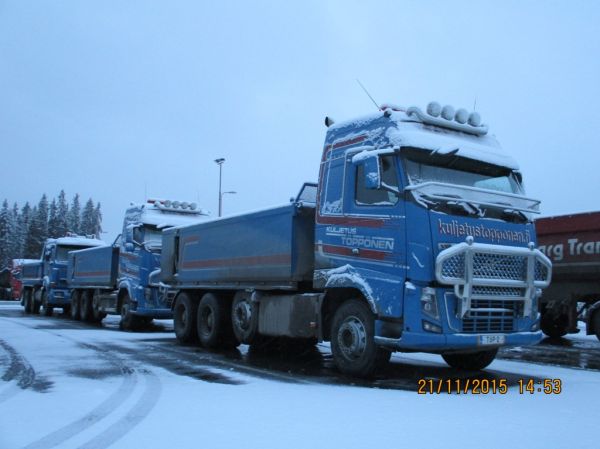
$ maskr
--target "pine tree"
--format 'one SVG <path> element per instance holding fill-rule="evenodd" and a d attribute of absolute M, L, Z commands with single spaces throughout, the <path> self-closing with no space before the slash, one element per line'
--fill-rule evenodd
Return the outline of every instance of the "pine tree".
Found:
<path fill-rule="evenodd" d="M 93 230 L 94 232 L 92 233 L 95 237 L 99 239 L 102 231 L 102 225 L 101 227 L 102 219 L 101 206 L 100 202 L 98 202 L 95 209 L 94 210 L 94 225 Z"/>
<path fill-rule="evenodd" d="M 9 230 L 10 211 L 8 205 L 8 201 L 5 199 L 2 204 L 0 211 L 0 269 L 3 269 L 8 266 L 9 258 L 10 260 L 9 249 L 9 243 L 10 239 Z"/>
<path fill-rule="evenodd" d="M 58 236 L 57 223 L 57 206 L 56 201 L 54 198 L 51 203 L 49 208 L 48 229 L 48 233 L 49 237 L 55 238 Z"/>
<path fill-rule="evenodd" d="M 26 240 L 29 232 L 29 228 L 31 219 L 31 207 L 27 201 L 21 210 L 21 212 L 17 224 L 18 243 L 19 247 L 18 258 L 26 258 L 25 248 Z"/>
<path fill-rule="evenodd" d="M 46 195 L 44 194 L 37 206 L 33 210 L 25 245 L 25 257 L 30 258 L 35 258 L 39 257 L 45 242 L 48 237 L 48 203 Z"/>
<path fill-rule="evenodd" d="M 9 230 L 9 251 L 10 259 L 20 258 L 20 235 L 18 223 L 19 223 L 19 211 L 17 203 L 15 202 L 12 209 L 10 213 Z"/>
<path fill-rule="evenodd" d="M 75 194 L 72 201 L 71 206 L 69 210 L 68 217 L 68 230 L 73 233 L 80 234 L 81 231 L 80 227 L 81 219 L 81 209 L 80 205 L 79 194 Z"/>
<path fill-rule="evenodd" d="M 95 227 L 95 222 L 94 215 L 95 217 L 94 203 L 90 197 L 86 203 L 83 209 L 81 219 L 81 235 L 90 235 L 94 233 Z"/>
<path fill-rule="evenodd" d="M 57 237 L 63 237 L 67 235 L 68 229 L 68 221 L 67 223 L 68 215 L 68 207 L 64 190 L 61 190 L 59 194 L 57 206 L 57 221 L 56 225 Z"/>

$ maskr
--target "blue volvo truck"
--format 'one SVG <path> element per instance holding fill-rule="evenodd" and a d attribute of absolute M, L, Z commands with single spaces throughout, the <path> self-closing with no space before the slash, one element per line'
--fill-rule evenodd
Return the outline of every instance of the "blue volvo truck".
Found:
<path fill-rule="evenodd" d="M 126 210 L 123 225 L 123 230 L 112 245 L 70 252 L 67 277 L 72 292 L 71 299 L 71 315 L 73 319 L 99 323 L 107 314 L 121 314 L 120 327 L 125 330 L 135 330 L 155 319 L 172 318 L 172 310 L 166 306 L 157 278 L 161 254 L 161 233 L 164 228 L 195 223 L 206 218 L 208 214 L 192 203 L 160 200 L 149 200 L 147 204 L 133 205 Z"/>
<path fill-rule="evenodd" d="M 518 164 L 504 152 L 477 114 L 431 102 L 426 109 L 383 106 L 377 113 L 338 124 L 326 117 L 328 129 L 321 160 L 318 184 L 306 184 L 294 202 L 281 207 L 164 231 L 161 280 L 170 287 L 176 337 L 182 343 L 197 339 L 206 347 L 255 342 L 266 337 L 285 337 L 307 341 L 330 341 L 334 363 L 344 374 L 368 376 L 395 351 L 439 353 L 452 368 L 483 369 L 493 361 L 500 346 L 532 345 L 540 341 L 538 298 L 551 279 L 551 261 L 537 249 L 532 217 L 539 212 L 539 201 L 526 197 Z"/>
<path fill-rule="evenodd" d="M 40 309 L 45 316 L 52 316 L 54 308 L 61 308 L 68 313 L 71 302 L 71 291 L 67 281 L 67 261 L 69 252 L 86 248 L 102 246 L 106 244 L 100 240 L 78 236 L 67 236 L 46 241 L 39 261 L 23 263 L 21 274 L 22 282 L 22 303 L 26 313 L 39 313 Z"/>

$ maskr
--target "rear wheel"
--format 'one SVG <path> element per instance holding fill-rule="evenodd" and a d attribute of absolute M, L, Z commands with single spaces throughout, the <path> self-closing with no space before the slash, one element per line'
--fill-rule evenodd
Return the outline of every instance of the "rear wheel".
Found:
<path fill-rule="evenodd" d="M 258 328 L 258 305 L 250 301 L 250 294 L 244 291 L 240 291 L 235 294 L 232 304 L 231 311 L 232 330 L 238 342 L 245 344 L 252 344 L 259 341 Z"/>
<path fill-rule="evenodd" d="M 180 293 L 177 297 L 174 309 L 174 329 L 177 340 L 181 343 L 187 343 L 195 341 L 198 337 L 197 330 L 197 312 L 198 306 L 197 302 L 190 297 L 187 293 Z"/>
<path fill-rule="evenodd" d="M 48 304 L 48 294 L 46 290 L 42 290 L 42 301 L 41 299 L 42 306 L 42 311 L 43 315 L 48 317 L 53 315 L 53 307 Z"/>
<path fill-rule="evenodd" d="M 234 346 L 234 339 L 231 322 L 231 303 L 225 298 L 219 297 L 212 293 L 206 293 L 202 298 L 199 304 L 197 314 L 197 331 L 200 342 L 203 346 L 213 349 Z"/>
<path fill-rule="evenodd" d="M 350 299 L 342 304 L 335 313 L 332 321 L 331 346 L 334 362 L 339 370 L 344 373 L 352 376 L 365 377 L 370 376 L 378 365 L 389 359 L 390 351 L 377 347 L 374 341 L 374 315 L 364 301 L 356 299 Z"/>
<path fill-rule="evenodd" d="M 492 349 L 469 353 L 443 353 L 442 356 L 448 365 L 454 368 L 468 370 L 480 370 L 488 366 L 494 359 L 498 351 L 497 347 Z"/>
<path fill-rule="evenodd" d="M 97 290 L 93 293 L 92 306 L 93 321 L 98 323 L 102 321 L 106 316 L 106 312 L 102 311 L 101 308 L 100 292 Z"/>
<path fill-rule="evenodd" d="M 131 302 L 131 300 L 128 293 L 125 293 L 122 299 L 121 304 L 121 315 L 120 328 L 121 330 L 132 331 L 137 330 L 141 325 L 141 318 L 133 313 Z"/>
<path fill-rule="evenodd" d="M 92 321 L 93 314 L 92 305 L 92 293 L 86 290 L 81 294 L 80 305 L 80 312 L 81 320 L 87 322 Z"/>
<path fill-rule="evenodd" d="M 71 298 L 70 315 L 73 320 L 79 320 L 81 319 L 80 314 L 80 295 L 81 297 L 80 291 L 76 290 L 72 292 Z"/>

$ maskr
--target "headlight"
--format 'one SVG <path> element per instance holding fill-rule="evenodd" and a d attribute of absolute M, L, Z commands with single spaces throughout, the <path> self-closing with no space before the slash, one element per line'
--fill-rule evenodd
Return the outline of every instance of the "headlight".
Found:
<path fill-rule="evenodd" d="M 422 291 L 420 300 L 422 313 L 434 319 L 439 320 L 439 311 L 437 306 L 436 293 L 435 289 L 431 287 L 424 287 Z"/>

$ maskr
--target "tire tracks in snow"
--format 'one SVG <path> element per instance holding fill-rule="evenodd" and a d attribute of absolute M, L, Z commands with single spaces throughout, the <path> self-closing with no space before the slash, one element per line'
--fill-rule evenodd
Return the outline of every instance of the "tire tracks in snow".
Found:
<path fill-rule="evenodd" d="M 137 402 L 128 410 L 123 418 L 82 445 L 81 449 L 106 449 L 120 439 L 146 418 L 158 402 L 162 389 L 160 379 L 153 372 L 146 369 L 134 369 L 126 365 L 126 362 L 109 350 L 62 334 L 51 329 L 41 329 L 29 326 L 25 323 L 9 320 L 11 322 L 33 330 L 40 330 L 62 339 L 67 340 L 85 349 L 93 351 L 121 372 L 123 379 L 119 387 L 106 399 L 92 410 L 81 417 L 46 435 L 26 445 L 23 449 L 49 449 L 54 448 L 86 431 L 102 421 L 112 416 L 133 396 L 141 376 L 144 381 L 144 388 Z M 18 374 L 21 388 L 34 386 L 40 378 L 25 358 L 19 355 L 16 350 L 0 339 L 0 345 L 9 356 L 10 360 L 9 368 L 3 378 L 9 375 L 13 378 Z M 16 394 L 9 391 L 11 397 Z"/>
<path fill-rule="evenodd" d="M 139 377 L 143 377 L 145 383 L 143 392 L 138 400 L 121 420 L 96 436 L 80 447 L 87 449 L 95 448 L 100 449 L 108 447 L 128 433 L 148 415 L 159 400 L 162 388 L 159 378 L 152 372 L 146 369 L 136 370 L 126 365 L 124 361 L 107 350 L 89 343 L 85 343 L 48 330 L 44 330 L 50 333 L 75 343 L 81 347 L 96 352 L 102 358 L 120 370 L 123 376 L 123 381 L 118 389 L 112 395 L 91 411 L 80 418 L 27 445 L 23 449 L 51 449 L 80 434 L 114 414 L 133 394 L 139 382 Z"/>
<path fill-rule="evenodd" d="M 9 382 L 14 380 L 17 382 L 11 385 L 3 391 L 0 392 L 0 404 L 22 391 L 26 389 L 32 389 L 39 392 L 46 392 L 53 384 L 42 377 L 37 375 L 35 370 L 29 362 L 14 348 L 5 341 L 0 338 L 0 347 L 4 350 L 8 357 L 8 367 L 0 380 Z"/>

